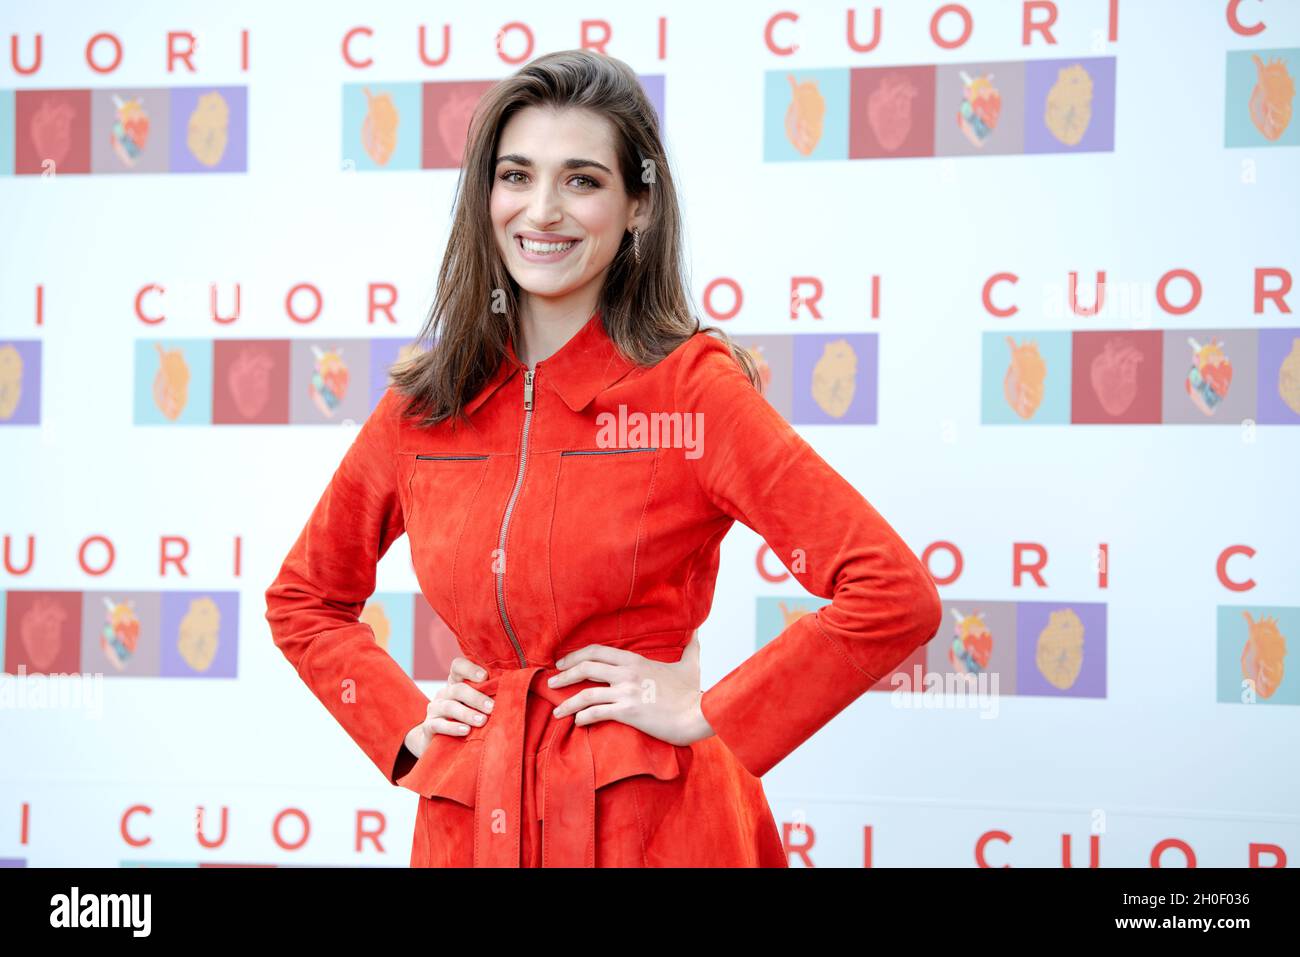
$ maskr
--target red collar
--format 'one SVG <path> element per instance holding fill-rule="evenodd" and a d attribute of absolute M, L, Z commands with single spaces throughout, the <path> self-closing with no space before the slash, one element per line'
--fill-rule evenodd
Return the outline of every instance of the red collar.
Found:
<path fill-rule="evenodd" d="M 622 356 L 604 328 L 599 307 L 586 324 L 552 355 L 534 364 L 538 384 L 548 386 L 575 412 L 581 411 L 602 391 L 633 369 L 634 364 Z M 465 414 L 469 416 L 503 384 L 525 369 L 515 351 L 513 341 L 507 340 L 507 354 L 482 389 L 465 407 Z"/>

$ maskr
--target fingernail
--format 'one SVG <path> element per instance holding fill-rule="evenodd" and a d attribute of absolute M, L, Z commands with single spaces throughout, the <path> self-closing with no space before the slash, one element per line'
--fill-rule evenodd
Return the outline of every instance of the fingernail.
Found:
<path fill-rule="evenodd" d="M 482 680 L 485 676 L 485 672 L 479 670 L 476 674 L 476 680 Z"/>
<path fill-rule="evenodd" d="M 556 668 L 564 668 L 564 659 L 562 658 L 556 661 Z"/>
<path fill-rule="evenodd" d="M 554 686 L 557 676 L 553 676 L 548 678 L 547 682 L 549 686 Z"/>
<path fill-rule="evenodd" d="M 494 701 L 489 698 L 485 704 L 485 710 L 489 712 L 493 709 L 494 705 Z"/>

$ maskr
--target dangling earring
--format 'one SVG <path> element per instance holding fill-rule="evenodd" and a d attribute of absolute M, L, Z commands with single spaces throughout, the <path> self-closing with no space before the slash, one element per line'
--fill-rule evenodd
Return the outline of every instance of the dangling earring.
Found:
<path fill-rule="evenodd" d="M 635 227 L 633 228 L 634 248 L 634 255 L 635 261 L 639 264 L 641 261 L 639 238 L 640 233 L 639 228 Z"/>

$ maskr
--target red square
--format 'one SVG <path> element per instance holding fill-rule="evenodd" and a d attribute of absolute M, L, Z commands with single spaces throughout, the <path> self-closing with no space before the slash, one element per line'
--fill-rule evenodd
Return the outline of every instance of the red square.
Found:
<path fill-rule="evenodd" d="M 926 65 L 907 67 L 856 68 L 850 71 L 850 103 L 849 158 L 925 157 L 934 156 L 935 66 Z"/>
<path fill-rule="evenodd" d="M 290 341 L 282 339 L 244 340 L 214 340 L 213 347 L 212 424 L 287 424 L 289 420 Z"/>
<path fill-rule="evenodd" d="M 422 92 L 422 133 L 421 168 L 428 169 L 444 168 L 455 169 L 460 167 L 473 113 L 482 95 L 493 85 L 494 81 L 424 82 Z"/>
<path fill-rule="evenodd" d="M 1126 331 L 1125 330 L 1075 332 L 1072 341 L 1071 422 L 1091 424 L 1127 423 L 1160 423 L 1162 407 L 1162 332 L 1158 330 Z"/>
<path fill-rule="evenodd" d="M 90 172 L 91 97 L 89 89 L 71 90 L 16 90 L 15 95 L 15 142 L 14 171 L 16 175 L 41 175 L 48 168 L 53 175 L 72 173 L 86 174 Z"/>

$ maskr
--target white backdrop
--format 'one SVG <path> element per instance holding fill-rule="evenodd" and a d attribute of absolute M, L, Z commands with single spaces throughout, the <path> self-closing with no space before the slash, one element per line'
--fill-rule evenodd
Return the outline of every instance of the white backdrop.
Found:
<path fill-rule="evenodd" d="M 1185 841 L 1200 865 L 1247 866 L 1252 843 L 1300 856 L 1300 772 L 1296 772 L 1300 508 L 1295 494 L 1300 432 L 1285 425 L 992 425 L 981 418 L 983 336 L 1107 329 L 1288 329 L 1300 322 L 1272 305 L 1254 310 L 1255 270 L 1300 268 L 1300 151 L 1288 143 L 1225 146 L 1227 51 L 1300 48 L 1300 5 L 1273 0 L 1242 5 L 1240 21 L 1267 25 L 1253 37 L 1233 32 L 1222 0 L 1119 2 L 1117 40 L 1108 41 L 1108 0 L 1059 2 L 1053 44 L 1021 41 L 1021 3 L 971 0 L 972 37 L 957 50 L 935 45 L 928 22 L 940 3 L 884 1 L 880 45 L 862 54 L 845 44 L 845 4 L 801 2 L 772 32 L 789 56 L 765 46 L 766 6 L 664 2 L 648 7 L 607 3 L 592 9 L 613 31 L 607 50 L 645 76 L 664 76 L 666 135 L 686 218 L 694 293 L 723 277 L 744 288 L 744 306 L 733 320 L 704 319 L 737 334 L 877 333 L 876 424 L 799 425 L 802 432 L 921 553 L 938 541 L 961 549 L 961 574 L 939 592 L 952 608 L 1008 601 L 1105 605 L 1105 691 L 1098 697 L 1003 694 L 992 717 L 972 707 L 904 707 L 891 693 L 868 693 L 763 779 L 800 864 L 847 866 L 874 866 L 976 864 L 1024 866 L 1060 866 L 1065 834 L 1081 867 L 1089 837 L 1098 836 L 1102 866 L 1146 866 L 1161 840 Z M 23 63 L 41 34 L 44 62 L 30 77 L 0 64 L 5 90 L 218 86 L 247 88 L 247 171 L 204 175 L 1 175 L 0 342 L 40 342 L 39 425 L 0 428 L 0 589 L 14 591 L 238 592 L 235 678 L 113 677 L 79 682 L 94 700 L 42 708 L 18 697 L 45 678 L 0 678 L 0 857 L 30 864 L 230 863 L 406 865 L 417 796 L 386 784 L 270 643 L 262 596 L 356 428 L 135 424 L 139 340 L 415 336 L 427 307 L 447 230 L 457 170 L 347 171 L 339 160 L 345 84 L 497 79 L 512 71 L 493 43 L 499 28 L 522 16 L 542 52 L 580 45 L 582 20 L 563 9 L 483 3 L 444 10 L 412 3 L 184 4 L 149 2 L 9 6 L 0 17 L 0 39 L 16 33 Z M 1114 151 L 791 162 L 764 159 L 767 72 L 1098 57 L 1116 58 Z M 757 647 L 764 599 L 818 601 L 755 573 L 756 535 L 739 525 L 726 540 L 712 617 L 701 633 L 706 688 Z M 1221 659 L 1220 606 L 1277 609 L 1292 659 L 1274 699 L 1253 704 L 1219 701 Z M 1096 272 L 1143 307 L 1124 315 L 1074 316 L 1059 308 L 1070 271 L 1091 303 Z M 1186 316 L 1156 307 L 1151 286 L 1176 268 L 1195 272 L 1204 295 Z M 380 563 L 379 591 L 417 591 L 405 538 Z M 309 327 L 286 316 L 284 295 L 300 281 L 319 287 L 325 308 Z M 103 76 L 85 64 L 86 42 L 102 29 L 122 40 L 122 65 Z M 240 320 L 222 327 L 207 317 L 207 285 L 243 290 Z M 398 325 L 366 325 L 368 284 L 396 286 Z M 168 29 L 196 34 L 196 73 L 165 70 Z M 822 319 L 790 315 L 791 278 L 820 279 Z M 445 21 L 453 34 L 447 64 L 426 68 L 416 54 L 420 23 L 437 39 Z M 1045 585 L 1014 577 L 1014 547 L 1031 541 L 1046 550 Z M 80 543 L 98 534 L 113 542 L 112 569 L 95 577 L 78 564 Z M 164 286 L 161 327 L 136 318 L 136 293 L 151 282 Z M 983 284 L 1001 271 L 1020 277 L 992 297 L 1021 311 L 1007 320 L 983 308 Z M 358 71 L 339 56 L 344 33 L 361 24 L 375 32 L 357 45 L 374 63 Z M 186 540 L 185 574 L 159 571 L 163 538 Z M 1254 585 L 1236 592 L 1215 573 L 1221 551 L 1238 544 L 1254 551 L 1228 560 L 1227 575 Z M 954 566 L 939 552 L 930 569 L 944 579 Z M 1107 544 L 1106 587 L 1096 572 L 1100 544 Z M 355 835 L 382 826 L 381 850 Z M 879 318 L 869 308 L 873 277 L 880 277 Z M 242 70 L 240 31 L 248 30 L 249 67 Z M 933 646 L 952 642 L 951 612 Z M 861 5 L 858 35 L 869 33 L 870 6 Z"/>

